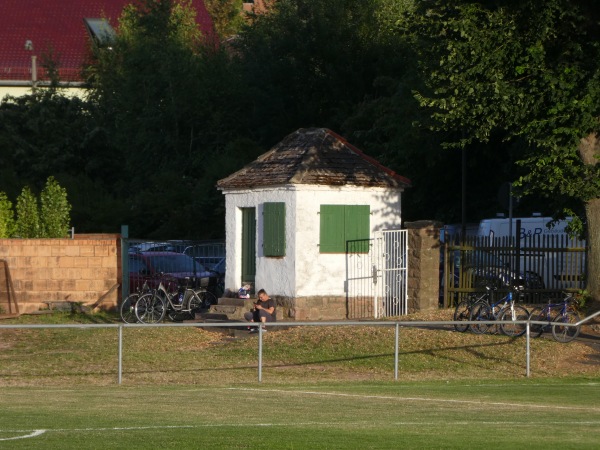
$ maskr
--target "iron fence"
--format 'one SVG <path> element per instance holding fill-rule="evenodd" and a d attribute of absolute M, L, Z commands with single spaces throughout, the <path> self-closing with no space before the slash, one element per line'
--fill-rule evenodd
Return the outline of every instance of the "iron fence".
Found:
<path fill-rule="evenodd" d="M 585 288 L 586 268 L 586 246 L 585 241 L 570 238 L 564 235 L 539 235 L 517 238 L 491 238 L 476 236 L 468 236 L 459 242 L 447 242 L 442 249 L 441 280 L 440 292 L 443 292 L 443 306 L 452 306 L 474 292 L 483 292 L 486 285 L 493 285 L 501 291 L 508 291 L 511 286 L 519 285 L 523 286 L 523 298 L 528 304 L 542 303 L 551 298 L 559 298 L 563 292 L 577 292 Z"/>

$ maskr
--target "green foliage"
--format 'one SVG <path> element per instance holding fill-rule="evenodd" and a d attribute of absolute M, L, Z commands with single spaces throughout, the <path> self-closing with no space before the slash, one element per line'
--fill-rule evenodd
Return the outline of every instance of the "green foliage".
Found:
<path fill-rule="evenodd" d="M 0 237 L 37 238 L 63 238 L 67 236 L 69 227 L 71 206 L 67 199 L 67 192 L 52 176 L 47 179 L 46 184 L 40 195 L 39 202 L 29 186 L 25 186 L 17 199 L 16 209 L 17 215 L 16 221 L 13 220 L 12 205 L 4 193 L 0 192 Z"/>
<path fill-rule="evenodd" d="M 38 238 L 42 237 L 42 232 L 40 223 L 39 208 L 38 200 L 29 187 L 25 186 L 17 199 L 16 212 L 17 210 L 16 231 L 16 237 L 23 238 Z"/>
<path fill-rule="evenodd" d="M 528 143 L 528 151 L 521 154 L 519 163 L 529 171 L 518 180 L 525 193 L 536 191 L 551 195 L 563 195 L 584 201 L 600 196 L 600 166 L 584 165 L 578 152 L 579 140 L 598 128 L 599 99 L 597 88 L 599 48 L 595 39 L 599 34 L 597 9 L 584 1 L 553 0 L 542 2 L 531 0 L 517 3 L 508 1 L 478 3 L 469 1 L 449 2 L 438 1 L 422 2 L 423 10 L 414 26 L 421 39 L 422 59 L 431 94 L 416 93 L 421 105 L 430 108 L 434 129 L 460 132 L 454 144 L 464 146 L 474 142 L 487 142 L 500 132 L 505 139 L 522 138 Z"/>
<path fill-rule="evenodd" d="M 375 91 L 374 82 L 378 76 L 393 75 L 402 69 L 397 56 L 397 39 L 380 24 L 380 6 L 389 2 L 342 0 L 280 0 L 269 14 L 258 15 L 250 26 L 246 27 L 234 44 L 240 57 L 240 69 L 254 98 L 254 125 L 271 145 L 294 129 L 310 126 L 328 127 L 339 130 L 343 122 L 359 103 Z"/>
<path fill-rule="evenodd" d="M 70 214 L 71 206 L 68 201 L 66 189 L 62 188 L 53 177 L 49 177 L 43 190 L 40 195 L 41 212 L 40 217 L 42 236 L 48 238 L 63 238 L 67 236 L 70 226 Z"/>
<path fill-rule="evenodd" d="M 146 1 L 130 5 L 122 14 L 116 40 L 110 49 L 96 49 L 95 60 L 88 73 L 91 85 L 90 97 L 98 106 L 97 119 L 110 138 L 109 144 L 125 175 L 120 180 L 120 190 L 114 193 L 115 201 L 128 208 L 119 208 L 121 223 L 127 223 L 138 236 L 196 238 L 217 233 L 222 238 L 224 216 L 213 217 L 210 210 L 196 210 L 198 203 L 223 203 L 222 194 L 211 186 L 198 193 L 199 186 L 205 187 L 203 180 L 213 175 L 206 170 L 213 159 L 218 158 L 224 147 L 242 131 L 247 132 L 243 111 L 251 105 L 241 103 L 248 100 L 238 73 L 230 68 L 229 56 L 223 51 L 204 44 L 194 20 L 195 14 L 187 2 L 166 1 Z"/>
<path fill-rule="evenodd" d="M 214 25 L 217 35 L 223 39 L 230 37 L 238 33 L 243 25 L 242 4 L 242 0 L 204 0 L 205 7 L 213 20 Z"/>
<path fill-rule="evenodd" d="M 12 203 L 8 199 L 4 192 L 0 192 L 0 238 L 10 238 L 14 233 L 15 226 L 14 217 L 14 213 L 12 209 Z"/>

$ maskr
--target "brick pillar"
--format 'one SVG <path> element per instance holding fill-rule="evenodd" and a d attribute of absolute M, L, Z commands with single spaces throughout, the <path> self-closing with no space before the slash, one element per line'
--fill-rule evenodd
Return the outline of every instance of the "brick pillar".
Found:
<path fill-rule="evenodd" d="M 409 250 L 408 261 L 408 308 L 409 312 L 438 309 L 439 305 L 439 276 L 440 254 L 440 230 L 443 224 L 439 222 L 423 220 L 405 223 L 405 227 L 408 231 L 408 246 Z"/>

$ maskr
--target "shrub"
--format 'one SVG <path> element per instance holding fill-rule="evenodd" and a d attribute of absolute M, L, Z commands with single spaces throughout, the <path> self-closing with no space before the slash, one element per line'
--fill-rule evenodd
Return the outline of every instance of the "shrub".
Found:
<path fill-rule="evenodd" d="M 12 203 L 8 199 L 4 192 L 0 192 L 0 238 L 9 238 L 13 236 L 15 229 L 14 213 L 12 209 Z"/>
<path fill-rule="evenodd" d="M 41 207 L 40 222 L 42 237 L 51 238 L 63 238 L 68 235 L 70 224 L 70 214 L 71 206 L 68 201 L 66 189 L 62 188 L 52 176 L 47 179 L 46 185 L 40 195 L 41 201 Z"/>
<path fill-rule="evenodd" d="M 22 238 L 37 238 L 41 237 L 41 229 L 40 224 L 38 200 L 33 194 L 30 188 L 26 185 L 17 199 L 16 211 L 17 209 L 16 232 L 16 236 Z"/>

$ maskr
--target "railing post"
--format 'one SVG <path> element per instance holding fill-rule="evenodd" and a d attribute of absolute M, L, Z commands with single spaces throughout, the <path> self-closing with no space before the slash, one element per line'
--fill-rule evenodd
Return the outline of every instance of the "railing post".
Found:
<path fill-rule="evenodd" d="M 122 381 L 122 357 L 123 347 L 122 343 L 123 337 L 123 325 L 121 324 L 118 328 L 118 384 L 121 385 Z"/>
<path fill-rule="evenodd" d="M 396 382 L 398 379 L 398 374 L 399 352 L 399 325 L 397 322 L 395 325 L 395 342 L 394 363 L 394 378 Z"/>
<path fill-rule="evenodd" d="M 530 321 L 528 320 L 526 324 L 526 375 L 529 379 L 530 375 Z"/>
<path fill-rule="evenodd" d="M 258 339 L 259 343 L 258 354 L 258 382 L 261 383 L 262 381 L 262 348 L 263 344 L 262 340 L 263 334 L 262 326 L 258 325 L 259 334 Z"/>

